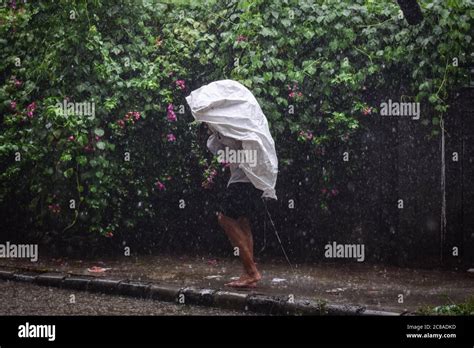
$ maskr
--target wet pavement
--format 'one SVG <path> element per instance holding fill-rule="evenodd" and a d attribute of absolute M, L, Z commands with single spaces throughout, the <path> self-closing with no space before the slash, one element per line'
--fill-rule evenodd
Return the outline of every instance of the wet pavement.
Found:
<path fill-rule="evenodd" d="M 224 315 L 228 316 L 255 315 L 255 313 L 226 310 L 208 307 L 181 305 L 153 300 L 140 299 L 122 296 L 67 290 L 9 281 L 0 281 L 0 316 L 9 315 L 145 315 L 149 316 L 154 315 L 180 316 L 185 315 Z"/>
<path fill-rule="evenodd" d="M 474 296 L 474 274 L 465 271 L 425 270 L 401 268 L 387 266 L 356 263 L 326 263 L 294 265 L 293 269 L 287 264 L 280 262 L 261 262 L 257 260 L 263 279 L 255 289 L 239 291 L 270 295 L 293 295 L 295 299 L 303 298 L 315 300 L 321 300 L 336 304 L 347 304 L 364 306 L 370 309 L 400 312 L 414 312 L 426 306 L 435 306 L 465 302 L 469 297 Z M 20 259 L 0 259 L 0 267 L 17 267 L 103 277 L 118 279 L 127 278 L 131 280 L 149 281 L 180 286 L 190 286 L 215 289 L 227 289 L 223 284 L 241 273 L 241 266 L 237 258 L 215 259 L 198 257 L 146 256 L 135 257 L 131 256 L 118 259 L 87 260 L 42 258 L 36 263 Z M 104 273 L 92 273 L 87 270 L 94 266 L 108 268 Z"/>

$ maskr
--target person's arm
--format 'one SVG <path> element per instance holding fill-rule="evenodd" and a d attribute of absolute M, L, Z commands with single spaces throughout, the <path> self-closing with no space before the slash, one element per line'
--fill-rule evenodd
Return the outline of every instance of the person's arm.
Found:
<path fill-rule="evenodd" d="M 208 139 L 207 142 L 207 146 L 210 151 L 215 155 L 217 155 L 217 152 L 220 150 L 224 150 L 225 148 L 224 144 L 219 140 L 217 131 L 216 133 L 215 131 Z"/>

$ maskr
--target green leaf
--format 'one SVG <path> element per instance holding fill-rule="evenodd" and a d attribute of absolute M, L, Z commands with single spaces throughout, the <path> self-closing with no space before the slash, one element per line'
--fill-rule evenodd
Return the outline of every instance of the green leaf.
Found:
<path fill-rule="evenodd" d="M 83 155 L 77 157 L 77 161 L 79 165 L 83 165 L 87 164 L 87 157 L 85 156 L 81 156 Z"/>
<path fill-rule="evenodd" d="M 101 150 L 104 150 L 105 148 L 105 144 L 106 146 L 105 142 L 99 141 L 101 142 L 97 142 L 96 147 Z"/>
<path fill-rule="evenodd" d="M 94 132 L 97 136 L 102 137 L 104 134 L 104 130 L 100 128 L 98 128 L 94 130 Z"/>
<path fill-rule="evenodd" d="M 62 134 L 61 130 L 57 129 L 52 132 L 55 138 L 58 138 L 56 139 L 60 138 L 61 134 Z"/>
<path fill-rule="evenodd" d="M 72 168 L 71 168 L 67 169 L 67 170 L 63 172 L 63 175 L 67 178 L 73 177 L 72 176 L 74 172 L 74 169 Z"/>
<path fill-rule="evenodd" d="M 65 162 L 67 162 L 71 160 L 72 158 L 71 154 L 67 153 L 63 153 L 61 157 L 60 156 L 60 161 Z"/>

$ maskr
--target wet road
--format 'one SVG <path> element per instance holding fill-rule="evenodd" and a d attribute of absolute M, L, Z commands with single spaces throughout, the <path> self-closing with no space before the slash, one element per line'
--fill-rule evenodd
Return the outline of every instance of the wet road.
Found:
<path fill-rule="evenodd" d="M 256 259 L 264 279 L 251 291 L 271 295 L 293 294 L 296 299 L 301 298 L 326 301 L 330 303 L 362 305 L 370 309 L 393 311 L 397 312 L 416 311 L 425 306 L 436 306 L 464 302 L 474 294 L 474 273 L 459 271 L 413 269 L 360 263 L 327 263 L 297 264 L 293 270 L 282 261 L 277 262 Z M 0 259 L 0 266 L 27 268 L 44 271 L 48 270 L 65 273 L 104 277 L 115 279 L 130 279 L 182 286 L 191 286 L 215 289 L 226 289 L 223 284 L 241 273 L 242 268 L 238 259 L 230 257 L 224 258 L 161 255 L 159 256 L 135 256 L 115 258 L 105 258 L 92 260 L 40 258 L 37 263 L 22 259 Z M 87 270 L 94 266 L 103 267 L 109 269 L 103 273 L 91 273 Z"/>
<path fill-rule="evenodd" d="M 226 315 L 230 316 L 243 315 L 256 315 L 249 312 L 242 312 L 203 307 L 181 305 L 158 301 L 103 294 L 52 288 L 25 283 L 16 282 L 0 281 L 0 316 L 9 315 L 144 315 L 148 316 L 155 315 Z M 76 303 L 71 303 L 73 298 Z"/>

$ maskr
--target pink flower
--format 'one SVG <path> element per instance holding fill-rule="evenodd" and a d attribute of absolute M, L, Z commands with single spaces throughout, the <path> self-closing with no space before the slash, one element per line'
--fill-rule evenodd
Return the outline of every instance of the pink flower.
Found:
<path fill-rule="evenodd" d="M 299 140 L 301 141 L 305 141 L 303 140 L 309 141 L 313 139 L 313 135 L 312 131 L 300 131 L 299 134 Z"/>
<path fill-rule="evenodd" d="M 14 87 L 18 88 L 21 87 L 22 83 L 23 82 L 19 80 L 15 77 L 17 76 L 11 76 L 10 79 L 10 83 L 14 85 Z"/>
<path fill-rule="evenodd" d="M 75 137 L 72 135 L 68 137 L 68 141 L 72 141 L 71 142 L 75 140 Z"/>
<path fill-rule="evenodd" d="M 179 89 L 184 90 L 186 88 L 185 83 L 185 81 L 183 80 L 177 80 L 176 83 L 176 85 Z"/>
<path fill-rule="evenodd" d="M 174 111 L 174 106 L 173 104 L 169 104 L 167 108 L 167 120 L 171 122 L 173 122 L 177 121 L 177 119 L 176 115 Z"/>
<path fill-rule="evenodd" d="M 365 107 L 362 112 L 363 112 L 364 115 L 368 115 L 371 114 L 372 110 L 372 108 L 370 107 Z"/>
<path fill-rule="evenodd" d="M 32 118 L 34 114 L 33 114 L 36 109 L 36 104 L 37 103 L 34 102 L 30 103 L 27 107 L 27 116 L 30 118 Z"/>
<path fill-rule="evenodd" d="M 117 123 L 118 124 L 120 128 L 124 128 L 125 127 L 125 123 L 124 120 L 118 120 Z"/>
<path fill-rule="evenodd" d="M 168 142 L 172 142 L 176 141 L 176 138 L 174 134 L 171 133 L 167 135 L 167 140 Z"/>
<path fill-rule="evenodd" d="M 226 168 L 230 166 L 230 162 L 225 161 L 221 161 L 223 162 L 220 162 L 223 167 Z"/>
<path fill-rule="evenodd" d="M 140 119 L 141 118 L 141 114 L 140 113 L 135 111 L 135 112 L 132 113 L 133 117 L 135 120 L 136 121 Z"/>
<path fill-rule="evenodd" d="M 109 232 L 106 232 L 105 236 L 106 238 L 110 238 L 113 237 L 113 232 L 111 231 L 107 231 Z"/>
<path fill-rule="evenodd" d="M 239 35 L 236 40 L 238 42 L 246 41 L 247 39 L 247 37 L 243 35 Z"/>
<path fill-rule="evenodd" d="M 157 188 L 161 191 L 165 190 L 166 188 L 164 184 L 162 182 L 158 181 L 157 181 L 155 185 L 156 185 Z"/>
<path fill-rule="evenodd" d="M 90 144 L 87 144 L 84 148 L 85 151 L 88 152 L 93 152 L 95 151 L 94 147 Z"/>
<path fill-rule="evenodd" d="M 11 101 L 10 104 L 11 109 L 15 110 L 17 106 L 17 105 L 16 101 Z"/>
<path fill-rule="evenodd" d="M 289 91 L 289 98 L 301 98 L 303 96 L 302 92 L 298 91 L 299 88 L 298 87 L 297 83 L 294 83 L 292 88 L 290 85 L 287 85 Z"/>
<path fill-rule="evenodd" d="M 48 205 L 48 209 L 53 213 L 56 214 L 60 213 L 61 209 L 59 204 L 50 204 L 52 205 Z"/>
<path fill-rule="evenodd" d="M 335 196 L 340 192 L 336 189 L 332 189 L 331 192 L 332 195 Z"/>
<path fill-rule="evenodd" d="M 175 115 L 174 111 L 170 111 L 172 112 L 168 112 L 167 116 L 167 120 L 171 122 L 176 122 L 177 120 L 176 113 Z"/>

